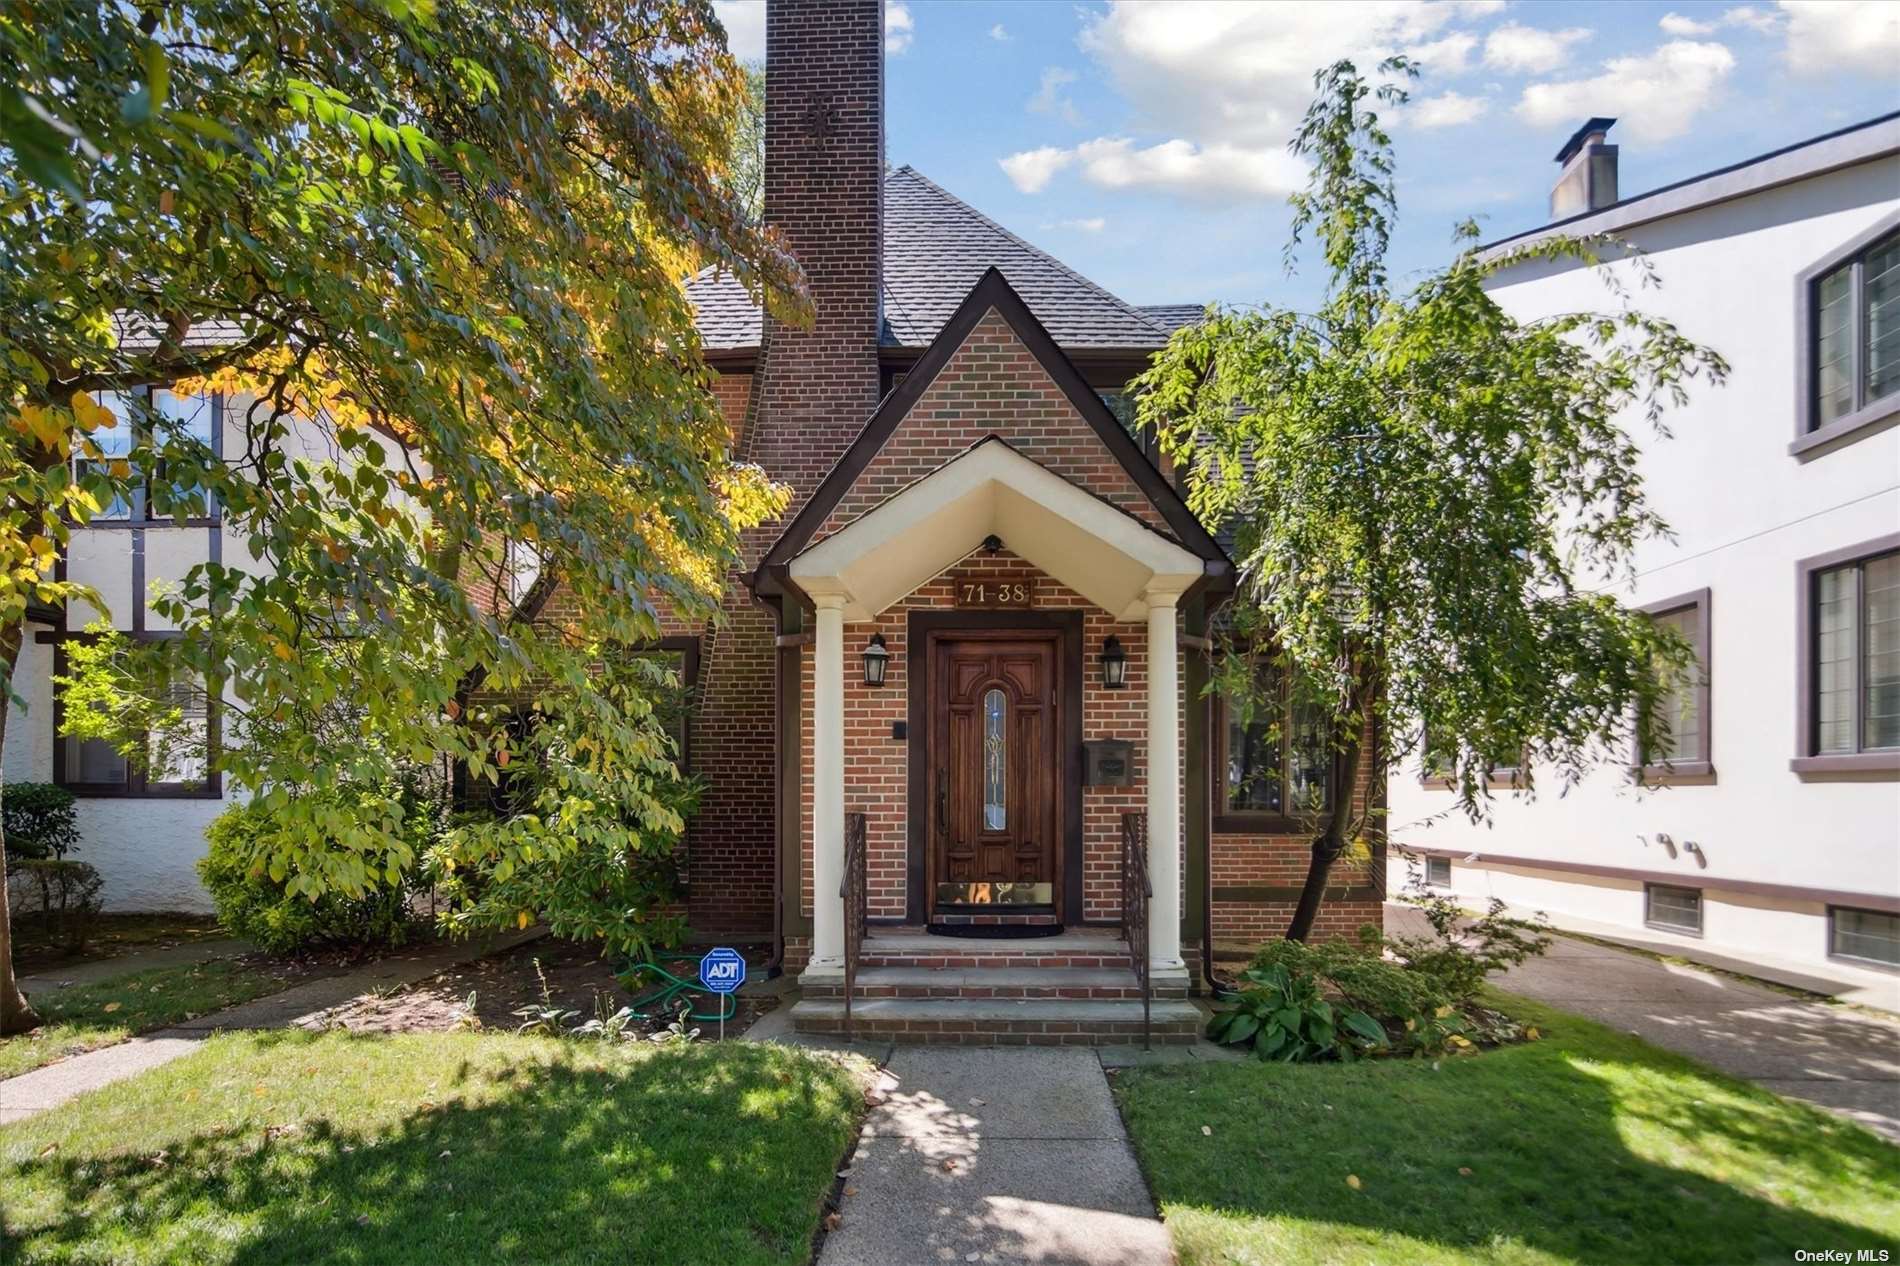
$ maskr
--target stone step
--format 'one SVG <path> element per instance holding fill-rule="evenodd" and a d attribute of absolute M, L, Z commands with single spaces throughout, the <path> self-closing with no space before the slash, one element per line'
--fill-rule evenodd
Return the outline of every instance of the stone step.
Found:
<path fill-rule="evenodd" d="M 855 997 L 861 1000 L 877 998 L 963 998 L 1140 1000 L 1139 984 L 1132 970 L 1124 964 L 1119 967 L 1047 967 L 995 966 L 952 968 L 931 968 L 911 966 L 862 967 L 857 975 Z M 1187 997 L 1187 979 L 1183 977 L 1154 981 L 1154 998 L 1181 999 Z M 841 998 L 842 982 L 823 981 L 804 985 L 804 997 Z"/>
<path fill-rule="evenodd" d="M 862 942 L 860 967 L 975 968 L 1126 968 L 1129 963 L 1128 949 L 1115 929 L 1069 929 L 1056 936 L 1013 938 L 971 938 L 938 936 L 908 927 L 875 931 Z"/>
<path fill-rule="evenodd" d="M 853 1036 L 859 1038 L 879 1038 L 904 1043 L 980 1045 L 1122 1045 L 1142 1039 L 1142 1003 L 1128 1000 L 889 998 L 857 1001 L 853 1006 Z M 1177 1045 L 1197 1042 L 1204 1021 L 1201 1011 L 1187 1000 L 1156 1000 L 1152 1005 L 1152 1040 L 1158 1044 Z M 838 1036 L 844 1031 L 844 1002 L 836 998 L 804 998 L 790 1009 L 794 1027 L 797 1032 Z"/>

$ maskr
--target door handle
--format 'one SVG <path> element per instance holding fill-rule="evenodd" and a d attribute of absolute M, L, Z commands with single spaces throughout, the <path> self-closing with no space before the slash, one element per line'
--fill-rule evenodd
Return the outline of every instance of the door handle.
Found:
<path fill-rule="evenodd" d="M 940 769 L 937 796 L 937 820 L 940 831 L 947 834 L 948 829 L 946 771 Z"/>

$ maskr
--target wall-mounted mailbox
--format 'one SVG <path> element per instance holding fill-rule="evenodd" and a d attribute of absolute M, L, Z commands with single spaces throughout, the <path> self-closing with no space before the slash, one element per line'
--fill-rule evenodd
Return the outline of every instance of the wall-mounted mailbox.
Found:
<path fill-rule="evenodd" d="M 1133 764 L 1133 743 L 1128 739 L 1100 739 L 1084 741 L 1084 784 L 1088 786 L 1128 786 L 1132 784 Z"/>

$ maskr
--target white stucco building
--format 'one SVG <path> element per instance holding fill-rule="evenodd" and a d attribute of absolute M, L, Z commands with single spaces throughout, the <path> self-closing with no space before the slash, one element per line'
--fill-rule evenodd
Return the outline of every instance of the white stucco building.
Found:
<path fill-rule="evenodd" d="M 1600 769 L 1566 795 L 1550 777 L 1529 802 L 1498 780 L 1490 823 L 1475 825 L 1450 808 L 1453 794 L 1407 769 L 1391 778 L 1392 892 L 1414 873 L 1476 905 L 1494 895 L 1519 908 L 1546 910 L 1558 925 L 1802 973 L 1818 987 L 1892 984 L 1900 961 L 1900 247 L 1900 115 L 1891 115 L 1671 186 L 1618 200 L 1608 120 L 1591 120 L 1564 149 L 1551 225 L 1494 244 L 1501 250 L 1549 233 L 1613 234 L 1645 252 L 1662 283 L 1633 299 L 1728 359 L 1733 375 L 1721 389 L 1698 385 L 1662 440 L 1638 417 L 1647 489 L 1677 538 L 1642 545 L 1629 602 L 1670 620 L 1703 649 L 1704 687 L 1682 692 L 1672 760 L 1652 765 L 1641 789 L 1630 766 Z M 1504 269 L 1491 291 L 1519 319 L 1615 303 L 1594 269 L 1529 262 Z"/>

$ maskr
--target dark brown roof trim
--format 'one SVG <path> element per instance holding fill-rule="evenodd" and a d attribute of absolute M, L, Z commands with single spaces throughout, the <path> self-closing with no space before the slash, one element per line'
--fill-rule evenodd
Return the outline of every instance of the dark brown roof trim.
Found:
<path fill-rule="evenodd" d="M 1145 456 L 997 268 L 988 268 L 901 384 L 886 396 L 859 434 L 763 558 L 753 577 L 753 586 L 777 592 L 785 567 L 806 545 L 988 311 L 997 310 L 1158 511 L 1183 545 L 1208 563 L 1210 576 L 1231 571 L 1231 564 L 1218 543 L 1187 507 L 1176 490 Z"/>
<path fill-rule="evenodd" d="M 1900 897 L 1713 876 L 1698 872 L 1656 871 L 1553 859 L 1510 856 L 1478 851 L 1475 862 L 1466 862 L 1473 850 L 1403 845 L 1395 846 L 1402 855 L 1437 856 L 1477 866 L 1499 866 L 1560 872 L 1700 889 L 1712 892 L 1732 892 L 1817 904 L 1846 905 L 1889 913 L 1900 913 Z"/>

